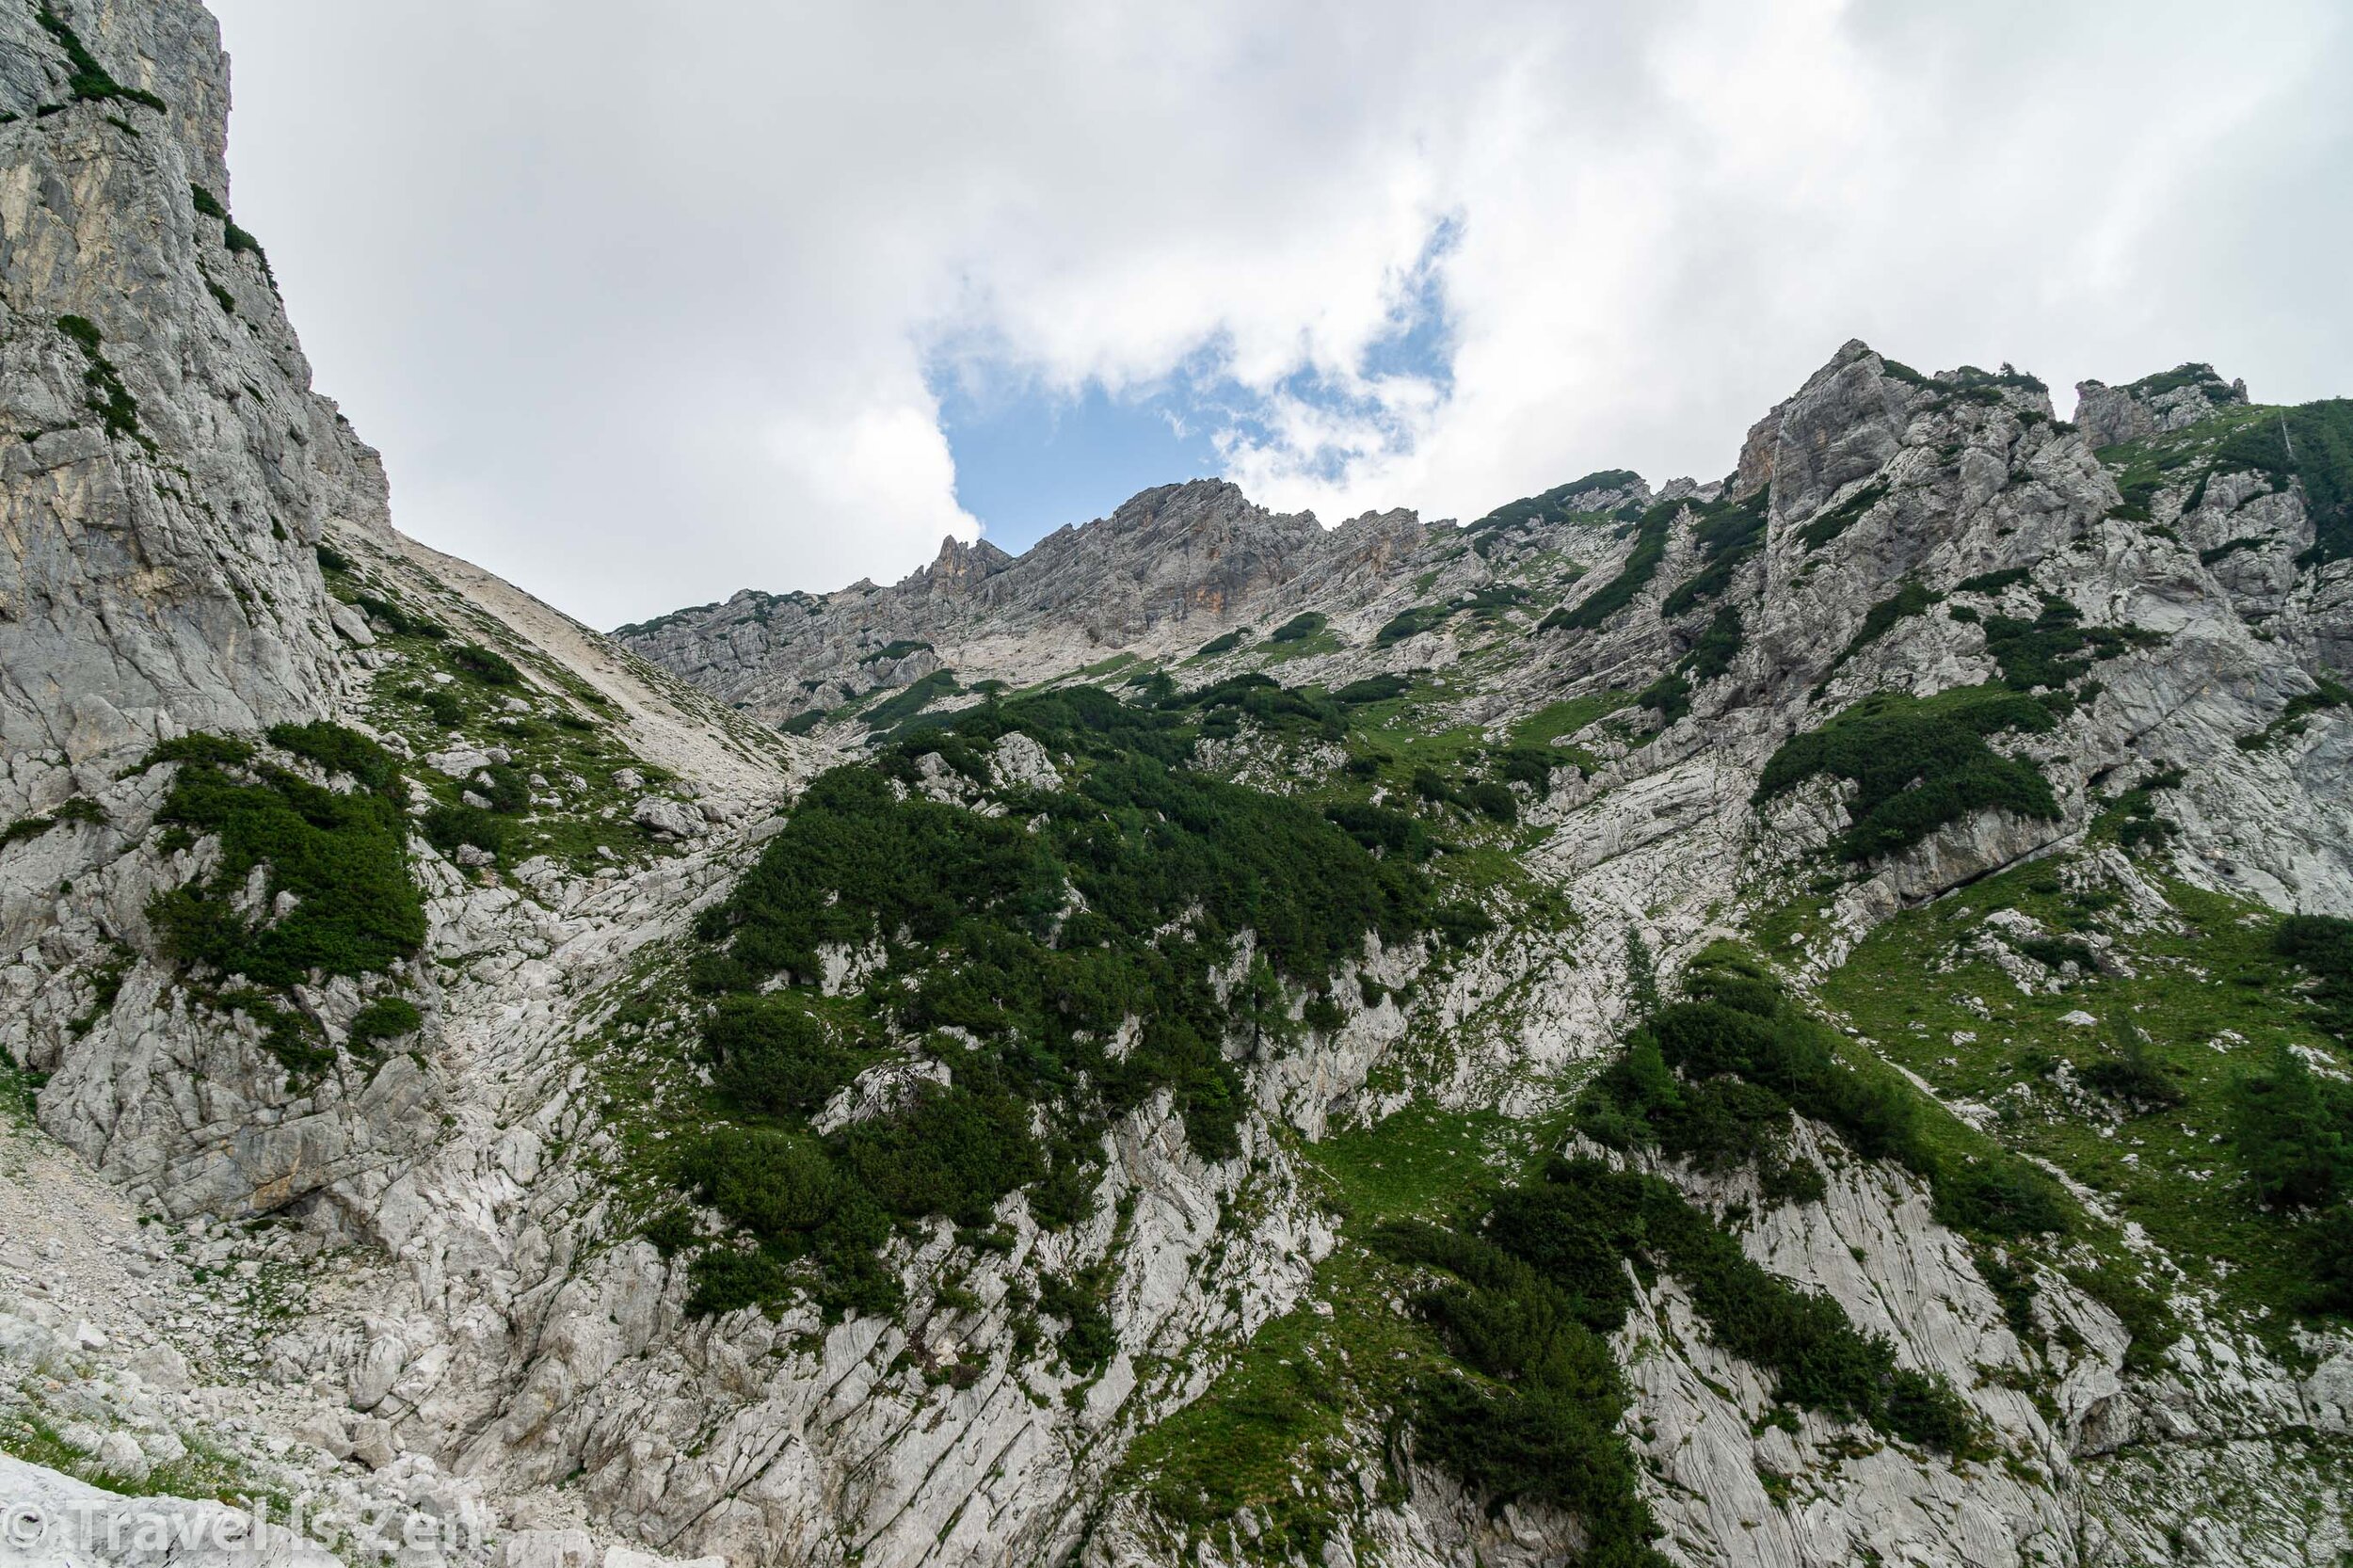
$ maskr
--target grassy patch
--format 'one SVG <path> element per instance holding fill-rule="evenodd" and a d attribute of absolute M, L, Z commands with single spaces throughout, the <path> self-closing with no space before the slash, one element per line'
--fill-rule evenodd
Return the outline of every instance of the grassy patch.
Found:
<path fill-rule="evenodd" d="M 2175 924 L 2128 928 L 2101 890 L 2069 887 L 2049 865 L 2033 865 L 1990 878 L 1944 902 L 1900 915 L 1866 938 L 1820 986 L 1823 1003 L 1843 1013 L 1878 1052 L 1926 1079 L 1943 1097 L 1989 1107 L 1993 1133 L 2007 1146 L 2049 1161 L 2111 1200 L 2185 1270 L 2262 1324 L 2285 1325 L 2275 1314 L 2306 1301 L 2310 1223 L 2292 1213 L 2265 1213 L 2234 1151 L 2234 1083 L 2270 1070 L 2286 1047 L 2332 1048 L 2313 1018 L 2280 1005 L 2303 978 L 2274 940 L 2275 916 L 2249 903 L 2167 883 Z M 2112 962 L 2084 974 L 2058 992 L 2023 993 L 1975 935 L 1989 913 L 2015 908 L 2054 932 L 2080 936 L 2108 928 L 2134 973 Z M 2154 1078 L 2162 1093 L 2133 1093 L 2130 1080 Z M 2102 1020 L 2094 1029 L 2064 1021 L 2080 1011 Z"/>

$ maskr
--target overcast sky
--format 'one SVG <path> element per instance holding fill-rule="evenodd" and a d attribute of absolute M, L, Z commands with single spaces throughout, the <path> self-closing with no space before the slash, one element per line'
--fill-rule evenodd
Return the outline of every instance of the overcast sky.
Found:
<path fill-rule="evenodd" d="M 752 587 L 820 589 L 904 575 L 952 534 L 1017 549 L 1155 482 L 1224 472 L 1266 504 L 1338 520 L 1395 504 L 1464 519 L 1595 468 L 1721 475 L 1747 425 L 1852 336 L 1925 370 L 2010 360 L 2066 389 L 2206 359 L 2267 402 L 2353 393 L 2353 8 L 2321 0 L 1883 5 L 1814 0 L 1430 5 L 1427 0 L 1189 0 L 1183 5 L 408 0 L 398 6 L 214 0 L 233 61 L 233 207 L 265 244 L 318 379 L 388 460 L 397 525 L 604 626 Z"/>

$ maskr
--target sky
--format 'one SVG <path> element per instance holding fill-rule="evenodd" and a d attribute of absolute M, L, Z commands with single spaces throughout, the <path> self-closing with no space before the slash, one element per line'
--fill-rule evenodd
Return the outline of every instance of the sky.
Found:
<path fill-rule="evenodd" d="M 398 7 L 212 0 L 232 58 L 232 205 L 266 247 L 317 381 L 387 458 L 396 525 L 605 627 L 734 593 L 897 581 L 956 536 L 1016 550 L 1160 482 L 1223 474 L 1264 504 L 1337 521 L 1394 505 L 1461 520 L 1598 468 L 1712 477 L 1731 469 L 1743 430 L 1854 336 L 1923 370 L 2010 361 L 2049 380 L 2063 417 L 2079 378 L 2122 381 L 2195 358 L 2278 403 L 2353 393 L 2353 10 L 2333 0 L 1892 3 L 1832 0 L 1337 0 L 963 5 L 880 0 L 408 0 Z"/>

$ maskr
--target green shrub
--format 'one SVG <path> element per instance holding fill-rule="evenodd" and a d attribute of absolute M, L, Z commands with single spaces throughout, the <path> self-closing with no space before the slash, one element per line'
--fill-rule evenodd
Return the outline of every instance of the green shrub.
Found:
<path fill-rule="evenodd" d="M 123 383 L 117 368 L 103 352 L 101 333 L 95 324 L 81 315 L 68 314 L 57 318 L 57 328 L 77 345 L 84 359 L 85 404 L 111 436 L 133 440 L 152 453 L 155 444 L 141 429 L 137 404 Z"/>
<path fill-rule="evenodd" d="M 68 89 L 75 100 L 94 102 L 116 100 L 138 104 L 160 112 L 168 112 L 166 103 L 151 91 L 126 88 L 115 81 L 86 47 L 71 25 L 54 11 L 46 0 L 40 0 L 35 11 L 35 20 L 60 46 L 67 56 L 70 69 Z"/>
<path fill-rule="evenodd" d="M 1636 705 L 1658 712 L 1662 725 L 1671 725 L 1687 713 L 1689 708 L 1690 683 L 1680 672 L 1669 672 L 1636 696 Z"/>
<path fill-rule="evenodd" d="M 330 774 L 347 775 L 376 793 L 390 793 L 400 776 L 393 758 L 373 741 L 346 728 L 328 721 L 299 725 L 280 724 L 268 730 L 267 738 L 273 744 L 313 762 Z"/>
<path fill-rule="evenodd" d="M 313 547 L 315 558 L 323 572 L 342 573 L 348 574 L 353 570 L 352 562 L 339 551 L 322 541 Z"/>
<path fill-rule="evenodd" d="M 964 1088 L 925 1085 L 901 1112 L 851 1126 L 838 1137 L 840 1164 L 883 1209 L 909 1220 L 943 1213 L 967 1225 L 990 1224 L 996 1200 L 1045 1176 L 1042 1157 L 1031 1134 L 1027 1104 L 1008 1094 L 977 1094 Z"/>
<path fill-rule="evenodd" d="M 0 848 L 39 837 L 59 825 L 69 824 L 102 825 L 108 820 L 104 809 L 96 801 L 74 795 L 49 812 L 17 820 L 0 831 Z"/>
<path fill-rule="evenodd" d="M 1518 816 L 1518 798 L 1505 784 L 1491 780 L 1475 780 L 1464 786 L 1460 792 L 1460 799 L 1472 809 L 1496 821 L 1509 824 L 1516 823 Z"/>
<path fill-rule="evenodd" d="M 2098 1268 L 2078 1267 L 2068 1271 L 2068 1278 L 2087 1294 L 2116 1314 L 2129 1337 L 2121 1362 L 2126 1370 L 2145 1376 L 2163 1369 L 2166 1347 L 2180 1336 L 2180 1330 L 2161 1297 L 2111 1265 Z"/>
<path fill-rule="evenodd" d="M 1375 646 L 1384 647 L 1437 630 L 1445 624 L 1456 611 L 1451 604 L 1415 606 L 1401 612 L 1383 626 L 1375 635 Z"/>
<path fill-rule="evenodd" d="M 2126 1035 L 2115 1055 L 2102 1058 L 2084 1070 L 2082 1079 L 2097 1092 L 2147 1110 L 2177 1107 L 2185 1103 L 2187 1096 L 2148 1048 L 2146 1042 L 2135 1032 Z"/>
<path fill-rule="evenodd" d="M 2263 417 L 2234 425 L 2218 445 L 2208 472 L 2253 472 L 2264 475 L 2275 489 L 2286 490 L 2291 480 L 2300 483 L 2316 541 L 2300 563 L 2308 566 L 2353 554 L 2353 399 L 2337 398 L 2265 412 Z M 2201 503 L 2206 480 L 2201 479 L 2188 504 Z"/>
<path fill-rule="evenodd" d="M 1820 513 L 1797 532 L 1796 537 L 1804 549 L 1812 550 L 1838 536 L 1889 494 L 1889 487 L 1884 480 L 1875 478 L 1865 485 L 1844 502 Z"/>
<path fill-rule="evenodd" d="M 1998 595 L 2011 585 L 2027 581 L 2031 576 L 2031 568 L 2018 567 L 1976 575 L 1959 582 L 1951 591 L 1991 597 Z"/>
<path fill-rule="evenodd" d="M 1270 731 L 1337 741 L 1345 735 L 1348 720 L 1343 709 L 1333 698 L 1285 686 L 1258 672 L 1237 675 L 1189 694 L 1170 694 L 1158 699 L 1160 708 L 1203 713 L 1202 735 L 1228 737 L 1238 732 L 1245 716 Z"/>
<path fill-rule="evenodd" d="M 1895 594 L 1872 606 L 1868 611 L 1861 627 L 1833 662 L 1830 669 L 1833 674 L 1903 619 L 1923 615 L 1944 597 L 1929 590 L 1916 581 L 1906 579 Z"/>
<path fill-rule="evenodd" d="M 179 762 L 219 768 L 242 766 L 252 759 L 254 749 L 249 743 L 207 732 L 198 731 L 160 743 L 150 750 L 133 771 L 142 773 L 164 762 Z"/>
<path fill-rule="evenodd" d="M 510 840 L 509 825 L 494 813 L 470 805 L 434 805 L 417 824 L 424 838 L 444 856 L 453 856 L 461 845 L 472 847 L 503 859 Z"/>
<path fill-rule="evenodd" d="M 182 760 L 157 821 L 220 837 L 221 861 L 209 876 L 155 896 L 148 913 L 167 952 L 226 975 L 241 974 L 259 986 L 281 988 L 305 980 L 313 969 L 346 977 L 379 971 L 418 951 L 426 930 L 422 898 L 408 873 L 405 850 L 407 819 L 392 797 L 396 765 L 366 738 L 330 725 L 289 728 L 288 735 L 313 753 L 337 757 L 357 778 L 382 781 L 356 794 L 317 787 L 282 769 L 262 765 L 255 782 L 243 782 L 227 773 L 237 744 L 195 735 L 156 749 Z M 264 909 L 257 919 L 238 914 L 231 903 L 257 866 L 264 869 Z M 297 902 L 280 919 L 266 907 L 287 892 Z"/>
<path fill-rule="evenodd" d="M 1522 744 L 1497 748 L 1488 754 L 1497 778 L 1505 782 L 1527 784 L 1542 798 L 1549 798 L 1552 775 L 1555 769 L 1568 764 L 1568 757 L 1550 745 Z"/>
<path fill-rule="evenodd" d="M 1593 493 L 1624 490 L 1641 485 L 1641 476 L 1630 470 L 1599 471 L 1571 482 L 1501 506 L 1467 526 L 1465 532 L 1475 538 L 1474 548 L 1500 534 L 1525 528 L 1564 522 L 1581 516 L 1598 516 L 1572 507 L 1569 503 Z"/>
<path fill-rule="evenodd" d="M 417 636 L 435 641 L 445 640 L 448 635 L 446 629 L 426 617 L 410 613 L 396 603 L 375 595 L 361 593 L 354 596 L 351 601 L 396 635 Z M 494 684 L 512 684 L 514 681 L 497 681 L 485 675 L 485 680 Z M 454 659 L 463 656 L 463 649 L 452 651 Z M 488 655 L 488 650 L 474 650 Z"/>
<path fill-rule="evenodd" d="M 1858 861 L 1910 847 L 1944 825 L 1981 809 L 1998 808 L 2050 821 L 2060 814 L 2047 782 L 2031 763 L 2000 756 L 1986 744 L 1986 737 L 2008 730 L 2048 731 L 2056 722 L 2046 706 L 2020 693 L 1989 686 L 1955 689 L 1926 699 L 1895 693 L 1875 694 L 1841 712 L 1827 726 L 1794 736 L 1778 749 L 1763 772 L 1753 798 L 1759 806 L 1822 772 L 1858 786 L 1849 810 L 1853 824 L 1836 844 L 1842 857 Z"/>
<path fill-rule="evenodd" d="M 1195 658 L 1214 658 L 1232 651 L 1240 648 L 1248 636 L 1248 628 L 1242 628 L 1223 633 L 1202 646 L 1196 652 Z"/>
<path fill-rule="evenodd" d="M 2053 969 L 2058 969 L 2072 963 L 2087 973 L 2098 971 L 2099 967 L 2096 956 L 2090 948 L 2079 940 L 2053 937 L 2025 937 L 2014 940 L 2009 945 L 2022 955 Z"/>
<path fill-rule="evenodd" d="M 1622 1325 L 1635 1299 L 1627 1266 L 1670 1272 L 1682 1284 L 1719 1345 L 1771 1375 L 1778 1398 L 1843 1419 L 1862 1419 L 1912 1442 L 1967 1456 L 1980 1447 L 1967 1406 L 1942 1381 L 1897 1368 L 1888 1341 L 1858 1333 L 1833 1299 L 1801 1291 L 1748 1260 L 1737 1240 L 1663 1181 L 1587 1160 L 1554 1160 L 1539 1180 L 1504 1189 L 1468 1214 L 1459 1229 L 1411 1222 L 1383 1227 L 1374 1244 L 1395 1259 L 1451 1276 L 1416 1300 L 1455 1356 L 1480 1378 L 1425 1378 L 1412 1414 L 1419 1451 L 1457 1475 L 1496 1504 L 1536 1498 L 1577 1512 L 1603 1561 L 1646 1561 L 1656 1526 L 1641 1504 L 1618 1423 L 1626 1400 L 1605 1337 Z"/>
<path fill-rule="evenodd" d="M 1687 656 L 1688 672 L 1695 683 L 1704 684 L 1729 672 L 1743 644 L 1744 632 L 1740 615 L 1735 607 L 1727 606 L 1719 610 Z"/>
<path fill-rule="evenodd" d="M 760 1290 L 808 1289 L 830 1310 L 887 1310 L 892 1290 L 874 1251 L 893 1223 L 943 1214 L 980 1232 L 1005 1193 L 1021 1190 L 1041 1224 L 1071 1224 L 1093 1209 L 1102 1129 L 1160 1091 L 1171 1093 L 1194 1149 L 1212 1160 L 1238 1153 L 1242 1087 L 1225 1043 L 1238 1033 L 1253 1050 L 1277 1049 L 1299 1032 L 1292 998 L 1306 989 L 1312 1028 L 1331 1024 L 1330 981 L 1375 932 L 1393 941 L 1450 925 L 1416 864 L 1427 840 L 1412 819 L 1367 807 L 1331 808 L 1233 784 L 1186 767 L 1191 722 L 1242 715 L 1313 729 L 1337 719 L 1331 702 L 1252 675 L 1186 696 L 1150 686 L 1142 704 L 1087 686 L 986 702 L 930 720 L 864 761 L 821 774 L 727 899 L 702 918 L 693 984 L 718 1000 L 704 1032 L 712 1132 L 679 1176 L 754 1247 L 720 1242 L 696 1261 L 697 1311 L 774 1301 Z M 853 1027 L 872 1037 L 921 1037 L 952 1068 L 953 1088 L 920 1088 L 900 1112 L 816 1139 L 807 1119 L 870 1058 L 840 1032 Z M 1022 794 L 999 817 L 940 804 L 907 787 L 927 751 L 968 776 L 984 777 L 988 747 L 1016 729 L 1073 761 L 1074 786 Z M 800 1175 L 776 1192 L 798 1194 L 813 1180 L 808 1150 L 823 1156 L 832 1202 L 868 1216 L 853 1230 L 812 1231 L 778 1219 L 761 1162 L 790 1159 Z M 856 998 L 820 1002 L 821 949 L 880 946 L 883 968 Z M 1222 1000 L 1211 981 L 1244 929 L 1256 934 L 1255 964 L 1241 989 Z M 1142 1026 L 1120 1059 L 1106 1048 L 1131 1019 Z"/>
<path fill-rule="evenodd" d="M 1332 693 L 1333 699 L 1344 705 L 1356 706 L 1390 700 L 1404 696 L 1412 684 L 1409 678 L 1401 675 L 1384 673 L 1346 683 Z"/>
<path fill-rule="evenodd" d="M 413 1033 L 422 1027 L 423 1015 L 412 1002 L 398 997 L 383 997 L 369 1002 L 355 1015 L 348 1031 L 350 1042 L 355 1048 L 365 1048 L 383 1041 Z"/>
<path fill-rule="evenodd" d="M 1285 622 L 1271 633 L 1270 641 L 1276 643 L 1289 643 L 1305 641 L 1324 630 L 1328 624 L 1328 616 L 1317 612 L 1305 612 Z"/>
<path fill-rule="evenodd" d="M 1420 822 L 1411 815 L 1369 803 L 1341 802 L 1325 808 L 1324 815 L 1367 849 L 1418 858 L 1426 857 L 1431 849 L 1430 837 Z"/>
<path fill-rule="evenodd" d="M 713 1085 L 724 1105 L 736 1115 L 760 1116 L 806 1115 L 823 1107 L 834 1093 L 853 1080 L 861 1065 L 859 1055 L 837 1044 L 798 996 L 788 994 L 724 997 L 703 1029 L 703 1048 L 713 1068 Z"/>
<path fill-rule="evenodd" d="M 509 660 L 496 651 L 471 642 L 453 644 L 447 650 L 448 661 L 456 670 L 484 684 L 496 687 L 517 686 L 522 683 L 523 678 L 520 669 Z"/>
<path fill-rule="evenodd" d="M 1539 623 L 1537 631 L 1595 629 L 1629 603 L 1651 582 L 1664 559 L 1670 527 L 1688 502 L 1660 503 L 1643 513 L 1635 532 L 1633 545 L 1618 574 L 1575 605 L 1553 611 Z"/>
<path fill-rule="evenodd" d="M 882 732 L 911 719 L 939 697 L 954 695 L 961 689 L 951 671 L 941 669 L 929 672 L 866 712 L 863 717 L 871 732 Z"/>
<path fill-rule="evenodd" d="M 1940 1219 L 1959 1229 L 1997 1236 L 2065 1232 L 2072 1221 L 2057 1184 L 2025 1161 L 1995 1151 L 1975 1160 L 1945 1154 L 1925 1134 L 1913 1092 L 1891 1072 L 1856 1070 L 1841 1061 L 1833 1032 L 1792 1004 L 1756 970 L 1737 962 L 1705 957 L 1685 977 L 1690 999 L 1657 1009 L 1630 1038 L 1626 1052 L 1593 1080 L 1576 1108 L 1579 1128 L 1606 1146 L 1623 1149 L 1659 1147 L 1713 1172 L 1754 1161 L 1771 1197 L 1804 1197 L 1821 1179 L 1786 1152 L 1790 1112 L 1829 1127 L 1864 1158 L 1895 1160 L 1929 1182 Z"/>
<path fill-rule="evenodd" d="M 2045 594 L 2039 617 L 2030 622 L 1998 615 L 1986 616 L 1982 623 L 1987 651 L 1999 664 L 2005 684 L 2014 691 L 2063 690 L 2087 674 L 2094 662 L 2117 657 L 2131 648 L 2158 640 L 2155 634 L 2135 628 L 2083 627 L 2079 612 L 2066 600 Z"/>
<path fill-rule="evenodd" d="M 445 728 L 456 728 L 464 722 L 467 712 L 466 705 L 454 694 L 439 687 L 421 685 L 406 685 L 393 689 L 393 696 L 422 706 L 436 723 Z"/>
<path fill-rule="evenodd" d="M 2353 1087 L 2316 1076 L 2295 1051 L 2282 1045 L 2265 1072 L 2239 1074 L 2231 1088 L 2233 1141 L 2258 1202 L 2270 1206 L 2323 1208 L 2353 1193 Z"/>
<path fill-rule="evenodd" d="M 2282 920 L 2274 932 L 2274 951 L 2306 969 L 2315 979 L 2312 998 L 2318 1024 L 2341 1041 L 2353 1041 L 2353 921 L 2335 917 L 2293 915 Z"/>
<path fill-rule="evenodd" d="M 1097 1267 L 1070 1277 L 1048 1275 L 1044 1278 L 1038 1298 L 1039 1307 L 1049 1315 L 1064 1318 L 1068 1324 L 1057 1345 L 1066 1365 L 1080 1376 L 1091 1376 L 1106 1366 L 1117 1348 L 1115 1332 L 1104 1300 L 1106 1283 Z"/>
<path fill-rule="evenodd" d="M 1769 490 L 1762 489 L 1737 504 L 1721 501 L 1701 506 L 1692 539 L 1702 561 L 1701 568 L 1671 593 L 1662 604 L 1662 614 L 1669 617 L 1679 616 L 1705 600 L 1719 598 L 1727 589 L 1736 569 L 1763 548 L 1769 517 Z"/>

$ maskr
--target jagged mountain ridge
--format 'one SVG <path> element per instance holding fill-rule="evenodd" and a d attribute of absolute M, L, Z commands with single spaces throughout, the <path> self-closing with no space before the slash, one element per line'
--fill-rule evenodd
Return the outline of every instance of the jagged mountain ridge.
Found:
<path fill-rule="evenodd" d="M 2342 1072 L 2343 1038 L 2302 1018 L 2303 970 L 2270 949 L 2277 910 L 2346 910 L 2345 568 L 2320 537 L 2330 480 L 2258 440 L 2274 418 L 2201 367 L 2086 395 L 2073 431 L 2014 373 L 1922 376 L 1852 344 L 1755 426 L 1721 488 L 1600 474 L 1455 531 L 1388 513 L 1327 532 L 1209 484 L 1168 488 L 1013 560 L 960 550 L 899 588 L 746 601 L 634 634 L 709 694 L 392 528 L 374 459 L 312 395 L 253 241 L 227 216 L 225 64 L 195 4 L 75 2 L 6 11 L 0 243 L 9 515 L 26 608 L 0 647 L 14 809 L 0 862 L 16 1169 L 0 1192 L 0 1442 L 13 1480 L 129 1516 L 139 1490 L 309 1494 L 320 1540 L 357 1559 L 360 1512 L 387 1505 L 464 1527 L 411 1560 L 641 1568 L 644 1551 L 761 1563 L 1565 1562 L 1604 1515 L 1464 1472 L 1410 1379 L 1500 1388 L 1414 1301 L 1434 1279 L 1381 1250 L 1385 1221 L 1443 1222 L 1481 1181 L 1523 1182 L 1557 1148 L 1602 1158 L 1760 1272 L 1626 1256 L 1607 1352 L 1626 1405 L 1599 1428 L 1670 1561 L 2320 1562 L 2344 1551 L 2353 1359 L 2341 1319 L 2299 1310 L 2294 1271 L 2317 1225 L 2251 1200 L 2226 1114 L 2231 1078 L 2290 1048 Z M 1237 785 L 1301 833 L 1335 808 L 1497 924 L 1370 943 L 1313 988 L 1224 991 L 1233 1146 L 1199 1147 L 1177 1088 L 1160 1083 L 1096 1129 L 1085 1208 L 1012 1185 L 980 1216 L 912 1212 L 874 1244 L 900 1300 L 831 1318 L 808 1296 L 699 1312 L 697 1269 L 743 1240 L 722 1200 L 691 1204 L 657 1154 L 712 1126 L 707 921 L 792 835 L 825 769 L 954 841 L 1080 810 L 1101 757 L 1040 719 L 994 736 L 908 725 L 987 718 L 978 685 L 1100 682 L 1203 789 Z M 1650 993 L 1703 995 L 1726 945 L 1837 1026 L 1838 1049 L 1947 1142 L 1865 1158 L 1865 1127 L 1818 1100 L 1740 1160 L 1609 1129 L 1589 1097 Z M 1705 1288 L 1816 1291 L 1849 1361 L 1867 1334 L 1987 1448 L 1800 1393 Z M 402 957 L 231 975 L 207 952 L 266 962 L 271 933 L 336 931 L 333 878 L 292 884 L 288 804 L 416 914 Z M 801 1127 L 878 1125 L 984 1076 L 959 1039 L 873 1016 L 875 1061 Z M 1949 815 L 1913 814 L 1833 744 L 1961 711 L 1977 716 Z M 838 1013 L 958 960 L 842 945 L 763 992 Z M 1957 1171 L 2057 1172 L 2075 1229 L 1997 1233 L 1949 1202 Z M 819 707 L 806 739 L 770 728 Z"/>

